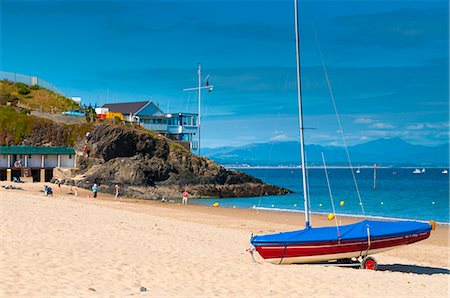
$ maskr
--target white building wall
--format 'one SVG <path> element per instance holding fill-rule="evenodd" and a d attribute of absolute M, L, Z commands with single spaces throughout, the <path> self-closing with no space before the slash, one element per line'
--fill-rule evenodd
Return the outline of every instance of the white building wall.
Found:
<path fill-rule="evenodd" d="M 29 155 L 28 159 L 28 167 L 41 167 L 41 156 L 40 154 L 38 155 L 31 155 L 31 159 Z"/>
<path fill-rule="evenodd" d="M 0 167 L 8 167 L 7 163 L 8 159 L 8 155 L 2 155 L 4 154 L 0 155 Z"/>
<path fill-rule="evenodd" d="M 57 167 L 58 163 L 58 160 L 57 155 L 45 155 L 44 164 L 45 167 Z"/>
<path fill-rule="evenodd" d="M 73 155 L 61 155 L 61 167 L 69 168 L 73 168 L 74 166 L 75 156 Z"/>

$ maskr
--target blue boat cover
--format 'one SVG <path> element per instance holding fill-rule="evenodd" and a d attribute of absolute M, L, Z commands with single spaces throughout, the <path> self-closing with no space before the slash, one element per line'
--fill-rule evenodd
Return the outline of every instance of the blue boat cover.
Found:
<path fill-rule="evenodd" d="M 432 228 L 428 223 L 424 223 L 413 221 L 401 221 L 393 222 L 369 220 L 364 220 L 357 223 L 341 226 L 339 226 L 340 238 L 341 241 L 361 240 L 366 240 L 368 236 L 367 228 L 369 228 L 371 239 L 397 237 L 429 232 Z M 257 236 L 252 237 L 251 242 L 254 246 L 285 245 L 290 244 L 299 244 L 335 241 L 339 240 L 338 231 L 335 225 L 329 227 L 311 228 L 302 230 Z"/>

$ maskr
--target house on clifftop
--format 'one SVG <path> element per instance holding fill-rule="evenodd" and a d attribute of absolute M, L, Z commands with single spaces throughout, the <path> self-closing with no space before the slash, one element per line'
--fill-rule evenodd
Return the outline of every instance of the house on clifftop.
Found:
<path fill-rule="evenodd" d="M 49 182 L 53 177 L 54 169 L 70 169 L 76 167 L 76 154 L 74 148 L 64 147 L 49 147 L 27 146 L 0 146 L 0 180 L 12 181 L 13 177 L 32 182 Z"/>
<path fill-rule="evenodd" d="M 104 111 L 119 113 L 123 115 L 126 121 L 138 123 L 145 128 L 149 130 L 155 131 L 169 139 L 177 142 L 189 150 L 196 150 L 198 147 L 198 143 L 195 139 L 196 134 L 198 137 L 198 115 L 194 113 L 185 113 L 181 112 L 173 113 L 164 113 L 159 107 L 151 101 L 144 101 L 140 102 L 130 102 L 122 103 L 104 104 L 100 109 Z"/>

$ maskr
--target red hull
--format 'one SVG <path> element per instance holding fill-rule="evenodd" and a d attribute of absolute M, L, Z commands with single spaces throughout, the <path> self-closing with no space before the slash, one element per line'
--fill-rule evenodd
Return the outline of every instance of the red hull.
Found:
<path fill-rule="evenodd" d="M 320 242 L 304 244 L 297 244 L 266 246 L 255 246 L 256 250 L 264 259 L 271 260 L 275 263 L 293 263 L 316 262 L 329 261 L 339 259 L 363 256 L 392 249 L 396 247 L 413 243 L 429 238 L 430 232 L 427 233 L 417 234 L 406 236 L 390 238 L 371 239 L 369 247 L 369 241 L 343 241 L 338 243 L 337 241 L 329 242 Z"/>

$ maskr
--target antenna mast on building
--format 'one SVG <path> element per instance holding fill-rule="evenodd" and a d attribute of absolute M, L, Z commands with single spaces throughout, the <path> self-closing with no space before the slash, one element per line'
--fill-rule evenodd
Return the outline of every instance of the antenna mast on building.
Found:
<path fill-rule="evenodd" d="M 186 88 L 182 90 L 185 91 L 197 91 L 198 93 L 198 120 L 197 124 L 198 128 L 198 155 L 201 156 L 201 91 L 202 89 L 206 89 L 210 92 L 212 91 L 214 86 L 213 85 L 209 85 L 207 80 L 206 79 L 205 86 L 202 86 L 201 71 L 201 66 L 199 62 L 198 64 L 198 87 L 192 88 Z"/>

